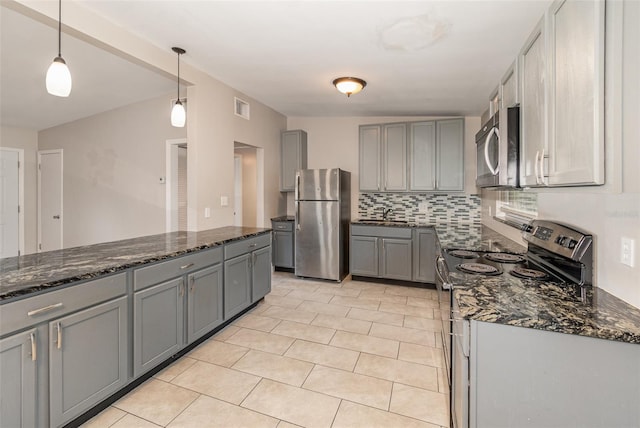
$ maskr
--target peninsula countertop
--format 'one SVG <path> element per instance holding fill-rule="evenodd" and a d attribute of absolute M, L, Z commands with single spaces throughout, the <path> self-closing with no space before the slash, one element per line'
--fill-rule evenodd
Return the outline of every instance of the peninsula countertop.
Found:
<path fill-rule="evenodd" d="M 175 232 L 148 236 L 27 255 L 16 257 L 0 259 L 0 305 L 73 282 L 99 277 L 149 263 L 155 262 L 222 245 L 237 240 L 268 233 L 272 230 L 268 228 L 240 227 L 230 226 L 196 232 Z"/>

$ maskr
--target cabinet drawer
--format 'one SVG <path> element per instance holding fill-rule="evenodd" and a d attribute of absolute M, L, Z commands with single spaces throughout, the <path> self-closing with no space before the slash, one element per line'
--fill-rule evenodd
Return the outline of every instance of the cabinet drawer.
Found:
<path fill-rule="evenodd" d="M 201 251 L 196 253 L 171 259 L 146 267 L 141 268 L 134 270 L 134 290 L 137 291 L 144 288 L 194 271 L 221 262 L 222 260 L 222 247 L 218 247 Z"/>
<path fill-rule="evenodd" d="M 293 227 L 294 223 L 293 221 L 288 221 L 284 222 L 272 222 L 272 229 L 276 231 L 293 231 Z"/>
<path fill-rule="evenodd" d="M 352 223 L 351 228 L 351 235 L 356 236 L 369 236 L 390 238 L 409 239 L 412 237 L 412 228 L 396 227 L 354 225 Z"/>
<path fill-rule="evenodd" d="M 225 245 L 224 250 L 224 259 L 227 260 L 263 247 L 271 245 L 271 234 L 267 233 L 256 237 L 250 238 L 235 242 Z"/>
<path fill-rule="evenodd" d="M 75 285 L 15 302 L 2 305 L 0 312 L 0 336 L 15 331 L 76 311 L 125 294 L 127 290 L 127 281 L 126 272 Z"/>

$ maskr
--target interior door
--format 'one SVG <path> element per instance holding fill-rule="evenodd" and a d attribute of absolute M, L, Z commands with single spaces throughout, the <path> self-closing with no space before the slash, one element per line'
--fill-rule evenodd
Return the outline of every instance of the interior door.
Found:
<path fill-rule="evenodd" d="M 11 257 L 18 256 L 20 247 L 19 234 L 19 152 L 14 150 L 1 149 L 0 154 L 0 258 Z"/>
<path fill-rule="evenodd" d="M 63 223 L 62 211 L 63 183 L 62 179 L 63 167 L 63 150 L 38 151 L 38 179 L 39 242 L 38 251 L 48 251 L 61 249 L 63 245 Z"/>

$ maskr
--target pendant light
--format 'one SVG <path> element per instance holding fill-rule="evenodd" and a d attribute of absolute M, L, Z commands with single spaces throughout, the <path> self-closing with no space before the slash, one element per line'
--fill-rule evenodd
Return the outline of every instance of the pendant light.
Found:
<path fill-rule="evenodd" d="M 61 97 L 68 97 L 72 87 L 72 81 L 70 71 L 61 55 L 61 0 L 59 0 L 58 42 L 58 55 L 49 67 L 46 76 L 46 84 L 47 92 L 50 94 Z"/>
<path fill-rule="evenodd" d="M 177 89 L 178 97 L 172 108 L 171 115 L 171 125 L 175 127 L 184 127 L 186 120 L 186 112 L 183 104 L 180 98 L 180 67 L 179 69 L 180 61 L 180 55 L 187 53 L 184 49 L 177 47 L 172 47 L 172 49 L 178 56 L 178 68 Z"/>
<path fill-rule="evenodd" d="M 359 78 L 353 77 L 342 77 L 336 78 L 333 82 L 333 84 L 339 92 L 343 93 L 350 97 L 351 94 L 355 94 L 361 91 L 365 87 L 367 83 L 363 80 Z"/>

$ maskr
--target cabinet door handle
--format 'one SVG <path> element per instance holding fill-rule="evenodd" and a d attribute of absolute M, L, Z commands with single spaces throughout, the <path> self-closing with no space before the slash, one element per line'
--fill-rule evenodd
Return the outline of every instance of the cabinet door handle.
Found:
<path fill-rule="evenodd" d="M 258 245 L 255 243 L 251 244 L 249 244 L 248 247 L 250 248 L 254 248 Z"/>
<path fill-rule="evenodd" d="M 183 297 L 184 295 L 184 291 L 185 285 L 184 280 L 180 283 L 179 290 L 179 297 Z"/>
<path fill-rule="evenodd" d="M 37 344 L 35 338 L 35 333 L 30 333 L 31 353 L 31 359 L 32 361 L 36 361 L 37 357 Z"/>
<path fill-rule="evenodd" d="M 539 173 L 539 151 L 536 151 L 536 156 L 534 164 L 534 172 L 535 176 L 536 184 L 540 184 Z"/>
<path fill-rule="evenodd" d="M 190 276 L 189 279 L 189 285 L 190 283 L 189 291 L 190 291 L 192 295 L 196 288 L 196 279 L 192 276 Z"/>
<path fill-rule="evenodd" d="M 62 345 L 62 328 L 60 322 L 58 322 L 56 323 L 57 335 L 57 349 L 61 349 Z"/>
<path fill-rule="evenodd" d="M 544 178 L 544 157 L 545 149 L 542 149 L 539 162 L 540 162 L 539 170 L 540 172 L 540 182 L 541 184 L 546 185 Z"/>
<path fill-rule="evenodd" d="M 187 269 L 195 265 L 194 264 L 192 261 L 191 263 L 189 263 L 180 267 L 180 269 L 185 270 L 183 269 Z"/>
<path fill-rule="evenodd" d="M 62 307 L 64 303 L 59 303 L 53 304 L 45 307 L 34 310 L 27 312 L 28 316 L 32 317 L 51 310 Z"/>

